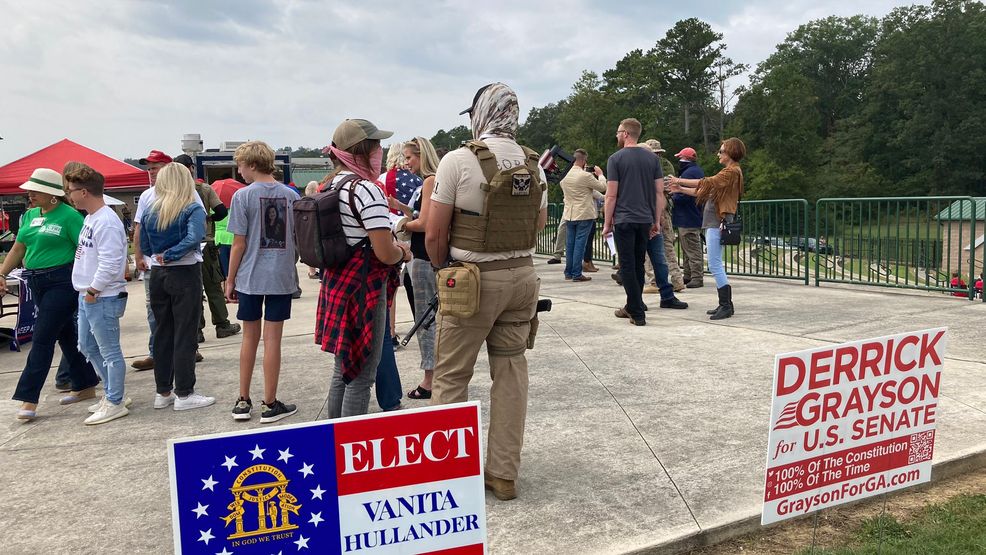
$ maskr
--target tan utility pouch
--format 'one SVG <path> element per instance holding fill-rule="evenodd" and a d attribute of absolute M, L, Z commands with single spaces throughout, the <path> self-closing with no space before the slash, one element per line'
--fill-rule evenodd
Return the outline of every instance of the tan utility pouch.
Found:
<path fill-rule="evenodd" d="M 439 304 L 439 313 L 443 315 L 464 318 L 472 317 L 479 311 L 480 301 L 480 270 L 476 264 L 463 262 L 456 262 L 451 265 L 438 271 L 436 275 Z"/>

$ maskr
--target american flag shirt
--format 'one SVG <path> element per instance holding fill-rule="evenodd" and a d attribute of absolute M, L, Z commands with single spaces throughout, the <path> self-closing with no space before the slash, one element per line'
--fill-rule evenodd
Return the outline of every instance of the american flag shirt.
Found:
<path fill-rule="evenodd" d="M 412 194 L 422 186 L 423 181 L 420 177 L 405 169 L 392 169 L 386 173 L 385 184 L 385 190 L 387 194 L 393 196 L 402 203 L 406 205 L 410 205 Z M 397 211 L 391 211 L 397 214 Z"/>

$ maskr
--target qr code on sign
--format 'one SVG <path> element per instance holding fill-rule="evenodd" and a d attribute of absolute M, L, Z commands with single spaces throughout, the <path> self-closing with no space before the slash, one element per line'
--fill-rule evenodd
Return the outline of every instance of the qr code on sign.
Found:
<path fill-rule="evenodd" d="M 931 459 L 933 454 L 934 438 L 934 430 L 924 432 L 910 435 L 910 446 L 908 458 L 908 465 L 926 461 Z"/>

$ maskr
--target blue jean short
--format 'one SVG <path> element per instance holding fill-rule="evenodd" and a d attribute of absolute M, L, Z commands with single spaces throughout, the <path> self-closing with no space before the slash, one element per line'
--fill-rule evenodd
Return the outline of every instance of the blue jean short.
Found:
<path fill-rule="evenodd" d="M 278 295 L 254 295 L 237 292 L 238 302 L 237 318 L 242 321 L 257 321 L 261 319 L 272 322 L 280 322 L 290 319 L 291 314 L 292 294 Z"/>

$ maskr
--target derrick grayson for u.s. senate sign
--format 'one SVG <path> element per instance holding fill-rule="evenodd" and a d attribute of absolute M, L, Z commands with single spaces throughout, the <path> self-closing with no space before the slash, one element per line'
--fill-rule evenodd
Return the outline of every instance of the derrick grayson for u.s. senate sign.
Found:
<path fill-rule="evenodd" d="M 485 554 L 486 526 L 479 402 L 457 404 L 169 441 L 169 455 L 175 552 L 180 554 L 267 555 L 280 553 L 355 554 L 437 553 L 458 555 Z"/>
<path fill-rule="evenodd" d="M 776 359 L 766 470 L 766 480 L 762 524 L 780 521 L 844 503 L 916 485 L 930 480 L 940 385 L 947 338 L 945 327 L 778 355 Z"/>

